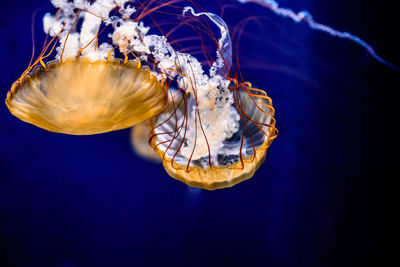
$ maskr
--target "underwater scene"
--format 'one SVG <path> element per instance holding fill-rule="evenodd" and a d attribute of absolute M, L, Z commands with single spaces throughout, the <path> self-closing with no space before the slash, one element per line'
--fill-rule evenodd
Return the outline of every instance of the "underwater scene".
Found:
<path fill-rule="evenodd" d="M 0 112 L 0 266 L 50 266 L 63 267 L 98 266 L 378 266 L 392 254 L 383 241 L 391 237 L 386 210 L 394 201 L 394 170 L 396 157 L 390 156 L 397 144 L 395 126 L 398 120 L 394 93 L 400 87 L 400 40 L 394 32 L 399 24 L 389 2 L 378 5 L 371 1 L 217 0 L 212 1 L 174 0 L 34 0 L 5 2 L 0 20 L 1 89 L 4 99 Z"/>

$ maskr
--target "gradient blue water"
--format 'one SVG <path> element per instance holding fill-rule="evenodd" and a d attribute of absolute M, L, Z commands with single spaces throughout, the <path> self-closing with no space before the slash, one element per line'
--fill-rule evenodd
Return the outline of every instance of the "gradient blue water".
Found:
<path fill-rule="evenodd" d="M 0 266 L 308 266 L 342 266 L 372 263 L 379 260 L 385 234 L 382 230 L 386 191 L 394 183 L 387 170 L 392 163 L 388 153 L 392 148 L 395 100 L 392 96 L 399 85 L 399 75 L 376 62 L 363 50 L 351 43 L 311 31 L 307 27 L 279 17 L 254 5 L 250 5 L 242 10 L 232 10 L 227 23 L 238 20 L 233 14 L 255 14 L 267 18 L 248 28 L 241 42 L 242 70 L 245 78 L 259 87 L 265 88 L 274 101 L 280 134 L 269 150 L 267 160 L 252 179 L 232 188 L 211 192 L 192 189 L 169 177 L 160 165 L 142 160 L 134 154 L 129 143 L 129 130 L 87 137 L 79 137 L 50 133 L 20 121 L 11 115 L 3 103 L 0 108 Z M 396 29 L 394 11 L 367 4 L 363 1 L 306 1 L 282 0 L 280 4 L 297 10 L 308 9 L 316 20 L 359 35 L 371 43 L 382 56 L 399 65 L 398 38 L 389 32 Z M 7 1 L 0 18 L 0 91 L 4 99 L 12 82 L 17 79 L 28 63 L 31 51 L 30 25 L 33 9 L 40 7 L 50 7 L 46 0 Z M 215 1 L 202 1 L 207 10 L 216 11 Z M 44 38 L 37 25 L 37 39 Z"/>

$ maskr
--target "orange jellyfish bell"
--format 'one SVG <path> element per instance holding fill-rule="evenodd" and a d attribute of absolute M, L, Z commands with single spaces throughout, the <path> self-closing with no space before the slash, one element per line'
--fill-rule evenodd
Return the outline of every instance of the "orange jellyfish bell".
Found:
<path fill-rule="evenodd" d="M 162 161 L 160 157 L 148 143 L 150 130 L 148 126 L 147 128 L 146 122 L 142 122 L 132 127 L 131 132 L 131 144 L 133 149 L 137 155 L 148 160 L 159 163 Z"/>
<path fill-rule="evenodd" d="M 187 96 L 175 97 L 169 104 L 166 112 L 152 119 L 153 127 L 150 140 L 153 147 L 163 160 L 164 167 L 168 174 L 174 178 L 181 181 L 190 186 L 211 190 L 219 189 L 233 186 L 252 177 L 256 171 L 265 160 L 267 150 L 277 135 L 277 131 L 275 127 L 274 110 L 271 99 L 261 90 L 248 88 L 264 94 L 254 94 L 249 91 L 236 92 L 236 108 L 240 118 L 240 126 L 234 135 L 224 140 L 220 147 L 214 151 L 210 149 L 213 136 L 205 134 L 205 127 L 201 126 L 201 116 L 197 117 L 196 124 L 189 127 L 199 127 L 193 147 L 189 153 L 185 153 L 184 148 L 187 143 L 188 128 L 187 123 L 190 112 L 196 112 L 192 105 L 195 105 L 195 101 L 191 101 Z M 196 157 L 197 150 L 201 150 L 201 143 L 205 144 L 206 150 L 208 147 L 208 155 L 203 157 Z M 220 115 L 216 114 L 217 121 Z M 202 135 L 205 136 L 202 142 Z"/>
<path fill-rule="evenodd" d="M 75 135 L 92 135 L 127 128 L 139 123 L 156 115 L 164 109 L 167 103 L 167 91 L 150 72 L 149 67 L 142 67 L 135 61 L 122 62 L 118 60 L 98 60 L 93 62 L 86 58 L 82 57 L 78 59 L 68 59 L 61 62 L 51 61 L 45 66 L 36 67 L 32 73 L 25 76 L 19 81 L 15 82 L 7 95 L 6 104 L 12 114 L 24 121 L 49 131 Z"/>

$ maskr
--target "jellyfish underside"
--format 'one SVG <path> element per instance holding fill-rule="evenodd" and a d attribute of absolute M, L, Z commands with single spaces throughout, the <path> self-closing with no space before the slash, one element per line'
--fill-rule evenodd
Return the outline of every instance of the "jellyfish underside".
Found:
<path fill-rule="evenodd" d="M 104 61 L 100 60 L 93 62 L 88 59 L 81 58 L 79 59 L 68 59 L 61 63 L 54 61 L 49 62 L 45 68 L 38 66 L 31 74 L 24 77 L 21 82 L 16 82 L 7 96 L 6 104 L 12 114 L 24 121 L 49 131 L 75 135 L 89 135 L 103 133 L 130 127 L 156 115 L 164 109 L 167 103 L 167 91 L 150 72 L 147 67 L 139 67 L 137 61 L 130 61 L 123 63 L 119 60 Z"/>
<path fill-rule="evenodd" d="M 152 120 L 155 127 L 151 133 L 154 138 L 152 142 L 153 147 L 163 160 L 163 164 L 165 169 L 170 176 L 190 186 L 201 188 L 208 190 L 213 190 L 231 187 L 252 177 L 257 169 L 261 166 L 265 159 L 267 150 L 277 134 L 275 129 L 274 110 L 272 106 L 272 100 L 268 97 L 250 97 L 250 95 L 242 91 L 240 94 L 241 98 L 242 112 L 247 115 L 241 121 L 241 126 L 237 133 L 230 139 L 224 141 L 224 148 L 218 152 L 217 156 L 213 155 L 215 159 L 214 163 L 210 165 L 208 156 L 200 159 L 190 161 L 187 157 L 183 156 L 180 150 L 181 146 L 185 141 L 173 131 L 179 123 L 172 115 L 169 120 L 162 124 L 156 125 L 160 120 L 154 119 Z M 178 112 L 183 112 L 183 107 L 175 111 Z M 244 126 L 246 134 L 242 135 Z M 170 108 L 170 112 L 174 112 Z"/>

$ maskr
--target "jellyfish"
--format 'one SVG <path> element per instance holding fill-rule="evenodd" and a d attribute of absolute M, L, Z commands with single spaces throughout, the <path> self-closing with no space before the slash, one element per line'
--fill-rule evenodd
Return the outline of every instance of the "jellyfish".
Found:
<path fill-rule="evenodd" d="M 188 1 L 185 6 L 177 7 L 178 0 L 168 2 L 156 1 L 137 2 L 104 0 L 92 1 L 61 1 L 51 1 L 59 10 L 56 15 L 46 14 L 44 18 L 44 30 L 51 37 L 36 60 L 32 61 L 7 95 L 6 103 L 12 114 L 23 120 L 50 131 L 78 135 L 91 135 L 130 127 L 147 120 L 150 128 L 146 131 L 142 124 L 133 129 L 134 148 L 147 156 L 152 155 L 137 144 L 148 144 L 158 155 L 169 175 L 191 186 L 212 190 L 232 186 L 251 177 L 265 159 L 266 151 L 277 134 L 272 101 L 263 90 L 254 88 L 240 77 L 238 65 L 233 67 L 233 48 L 229 28 L 222 18 L 210 12 L 203 12 L 193 1 Z M 160 24 L 154 17 L 158 12 L 172 15 L 176 20 Z M 101 34 L 108 27 L 113 29 L 102 44 Z M 153 22 L 151 26 L 146 26 L 143 21 L 146 17 Z M 55 59 L 48 62 L 43 62 L 56 51 Z M 180 32 L 185 27 L 190 36 L 181 36 Z M 117 48 L 123 59 L 116 57 Z M 170 26 L 168 32 L 163 27 Z M 148 132 L 147 138 L 142 134 Z"/>
<path fill-rule="evenodd" d="M 76 1 L 59 0 L 51 2 L 59 11 L 54 15 L 46 14 L 43 20 L 45 32 L 51 37 L 50 41 L 46 42 L 42 51 L 13 86 L 7 97 L 6 103 L 11 112 L 20 119 L 50 131 L 70 134 L 87 135 L 101 133 L 130 127 L 139 124 L 133 131 L 134 148 L 149 157 L 149 151 L 145 151 L 142 144 L 146 144 L 154 150 L 171 176 L 189 185 L 212 190 L 231 186 L 251 177 L 264 160 L 267 149 L 277 134 L 272 101 L 263 90 L 255 88 L 241 77 L 239 68 L 234 61 L 232 40 L 229 27 L 222 18 L 215 14 L 205 11 L 194 1 L 130 1 L 118 0 Z M 169 15 L 163 22 L 156 16 Z M 54 60 L 43 62 L 55 53 Z M 150 128 L 145 131 L 144 120 Z M 148 133 L 147 139 L 143 133 Z M 108 31 L 108 35 L 101 34 Z"/>
<path fill-rule="evenodd" d="M 218 103 L 212 100 L 208 103 L 209 107 L 208 116 L 201 116 L 196 109 L 196 100 L 190 96 L 175 96 L 174 101 L 170 101 L 168 109 L 160 115 L 152 119 L 151 144 L 163 159 L 163 165 L 170 176 L 191 186 L 211 190 L 230 187 L 252 177 L 256 171 L 265 160 L 267 150 L 277 135 L 277 131 L 275 127 L 274 110 L 271 99 L 265 94 L 260 95 L 243 91 L 253 89 L 249 87 L 242 90 L 237 90 L 235 96 L 238 106 L 232 105 L 229 111 L 225 111 L 238 122 L 232 127 L 219 120 L 218 115 L 212 110 L 219 110 Z"/>
<path fill-rule="evenodd" d="M 142 36 L 144 44 L 149 43 L 153 49 L 147 53 L 153 57 L 157 67 L 161 70 L 158 75 L 163 79 L 170 81 L 176 88 L 169 87 L 169 97 L 167 109 L 150 119 L 150 129 L 149 143 L 159 155 L 168 174 L 172 177 L 190 186 L 211 190 L 229 187 L 252 177 L 265 159 L 267 150 L 277 135 L 276 123 L 274 118 L 275 110 L 272 105 L 272 101 L 263 90 L 254 88 L 250 82 L 246 82 L 241 79 L 237 64 L 233 70 L 233 46 L 228 26 L 223 19 L 213 13 L 200 11 L 191 6 L 185 6 L 180 9 L 181 13 L 180 17 L 183 21 L 162 37 L 151 35 Z M 192 29 L 196 36 L 185 36 L 184 40 L 200 40 L 201 44 L 191 50 L 186 47 L 181 48 L 172 32 L 184 25 Z M 134 51 L 147 51 L 139 43 Z M 207 59 L 202 64 L 197 58 Z M 207 38 L 209 40 L 210 50 L 206 46 Z M 151 6 L 146 6 L 146 10 L 151 10 Z"/>
<path fill-rule="evenodd" d="M 131 144 L 133 149 L 137 155 L 143 158 L 157 163 L 162 162 L 162 160 L 156 152 L 152 148 L 148 143 L 150 129 L 147 125 L 147 121 L 140 123 L 131 128 Z"/>
<path fill-rule="evenodd" d="M 52 1 L 60 9 L 56 17 L 47 14 L 44 19 L 45 31 L 54 38 L 46 44 L 37 59 L 29 64 L 28 68 L 13 85 L 6 98 L 6 104 L 12 114 L 24 121 L 53 132 L 77 135 L 92 135 L 131 127 L 161 112 L 167 103 L 167 90 L 156 78 L 147 66 L 142 66 L 139 61 L 129 60 L 123 41 L 114 36 L 114 41 L 125 56 L 124 60 L 113 58 L 114 47 L 107 43 L 99 44 L 100 30 L 101 24 L 114 25 L 116 22 L 106 18 L 113 7 L 113 1 L 102 1 L 91 3 L 83 1 Z M 52 53 L 58 41 L 57 54 L 55 60 L 44 62 Z M 78 5 L 80 9 L 76 12 L 70 9 Z M 78 22 L 82 23 L 79 34 L 77 27 Z M 124 9 L 120 12 L 130 12 Z"/>
<path fill-rule="evenodd" d="M 40 127 L 49 131 L 77 135 L 90 135 L 128 128 L 161 112 L 166 103 L 165 92 L 162 86 L 150 72 L 148 68 L 138 68 L 138 64 L 134 62 L 122 63 L 116 60 L 108 61 L 91 61 L 83 58 L 78 60 L 73 59 L 66 60 L 62 63 L 51 61 L 44 67 L 37 67 L 30 75 L 26 75 L 20 82 L 16 82 L 7 96 L 6 103 L 11 113 L 22 120 Z"/>

